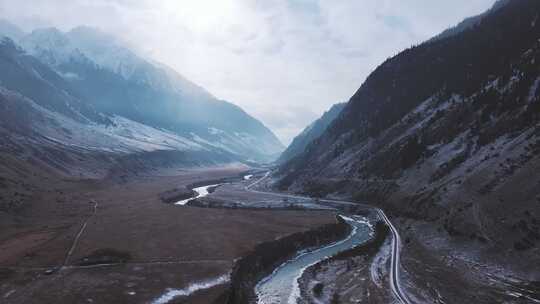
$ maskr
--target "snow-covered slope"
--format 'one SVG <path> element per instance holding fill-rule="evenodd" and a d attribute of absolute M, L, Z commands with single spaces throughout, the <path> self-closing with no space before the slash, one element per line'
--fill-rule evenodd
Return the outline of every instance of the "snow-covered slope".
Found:
<path fill-rule="evenodd" d="M 25 34 L 20 28 L 14 25 L 6 20 L 2 19 L 0 19 L 0 38 L 4 36 L 12 39 L 17 40 L 24 36 Z"/>
<path fill-rule="evenodd" d="M 120 76 L 124 79 L 148 86 L 155 89 L 163 89 L 186 94 L 194 97 L 205 98 L 213 98 L 207 91 L 184 78 L 174 70 L 164 65 L 141 57 L 125 46 L 113 36 L 89 27 L 82 26 L 65 33 L 55 28 L 39 28 L 26 35 L 11 38 L 19 41 L 22 47 L 30 54 L 38 58 L 58 71 L 69 69 L 70 64 L 91 64 Z M 72 77 L 82 77 L 73 72 Z"/>
<path fill-rule="evenodd" d="M 17 124 L 24 123 L 34 136 L 38 135 L 46 140 L 71 147 L 99 152 L 135 153 L 162 150 L 197 151 L 208 150 L 216 146 L 209 145 L 204 146 L 190 139 L 181 137 L 173 133 L 164 130 L 160 130 L 120 117 L 111 117 L 111 124 L 105 125 L 92 122 L 84 123 L 45 108 L 32 100 L 18 93 L 0 87 L 0 94 L 5 111 L 4 114 L 18 115 L 15 109 L 24 109 L 29 116 L 19 116 Z M 12 120 L 9 116 L 4 116 L 4 124 L 9 125 Z M 24 119 L 24 117 L 31 117 L 31 119 Z"/>
<path fill-rule="evenodd" d="M 283 150 L 283 146 L 270 130 L 236 106 L 216 98 L 202 88 L 187 80 L 175 71 L 165 65 L 148 60 L 138 55 L 112 36 L 88 27 L 78 27 L 65 34 L 54 28 L 38 29 L 20 39 L 21 44 L 26 51 L 51 68 L 64 78 L 82 99 L 98 111 L 111 116 L 118 116 L 159 129 L 165 129 L 184 138 L 190 138 L 209 143 L 246 159 L 258 161 L 270 161 Z M 215 129 L 221 132 L 211 132 Z"/>
<path fill-rule="evenodd" d="M 65 34 L 69 40 L 73 48 L 79 49 L 93 61 L 100 66 L 120 75 L 126 79 L 136 82 L 145 84 L 153 88 L 169 90 L 200 98 L 214 98 L 206 90 L 186 79 L 168 66 L 140 56 L 126 46 L 120 41 L 113 36 L 87 26 L 81 26 L 73 29 Z"/>

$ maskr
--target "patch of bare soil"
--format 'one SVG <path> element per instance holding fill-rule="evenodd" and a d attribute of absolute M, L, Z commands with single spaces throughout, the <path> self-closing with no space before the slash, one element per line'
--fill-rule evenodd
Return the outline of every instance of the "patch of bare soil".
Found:
<path fill-rule="evenodd" d="M 83 266 L 97 265 L 110 264 L 116 264 L 125 263 L 131 260 L 131 254 L 128 252 L 120 251 L 115 249 L 107 248 L 102 249 L 98 249 L 94 251 L 87 256 L 83 258 L 78 262 L 76 262 L 76 265 Z"/>

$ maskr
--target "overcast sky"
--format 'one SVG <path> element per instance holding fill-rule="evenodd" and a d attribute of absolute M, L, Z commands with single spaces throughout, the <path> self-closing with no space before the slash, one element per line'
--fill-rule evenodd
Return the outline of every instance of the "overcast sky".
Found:
<path fill-rule="evenodd" d="M 0 16 L 29 31 L 37 27 L 54 26 L 66 31 L 78 25 L 89 25 L 113 34 L 126 41 L 144 55 L 167 64 L 194 82 L 204 87 L 217 97 L 237 104 L 271 128 L 282 141 L 286 144 L 309 123 L 318 117 L 334 103 L 346 101 L 352 96 L 372 70 L 385 59 L 412 45 L 425 40 L 469 16 L 483 12 L 493 4 L 494 0 L 451 0 L 444 1 L 420 0 L 158 0 L 0 0 Z"/>

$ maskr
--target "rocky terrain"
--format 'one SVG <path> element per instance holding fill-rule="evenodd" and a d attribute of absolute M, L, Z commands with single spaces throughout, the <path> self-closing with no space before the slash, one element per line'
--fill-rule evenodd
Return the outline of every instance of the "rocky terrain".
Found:
<path fill-rule="evenodd" d="M 528 0 L 499 1 L 493 9 L 479 17 L 468 20 L 453 31 L 409 49 L 383 63 L 368 78 L 322 136 L 312 142 L 301 155 L 281 166 L 279 174 L 281 178 L 276 185 L 279 189 L 322 196 L 341 197 L 384 207 L 395 218 L 399 218 L 398 225 L 406 240 L 403 264 L 415 300 L 422 302 L 524 303 L 538 299 L 540 272 L 530 266 L 540 263 L 540 177 L 539 173 L 540 113 L 540 2 Z M 474 276 L 469 269 L 475 269 Z"/>

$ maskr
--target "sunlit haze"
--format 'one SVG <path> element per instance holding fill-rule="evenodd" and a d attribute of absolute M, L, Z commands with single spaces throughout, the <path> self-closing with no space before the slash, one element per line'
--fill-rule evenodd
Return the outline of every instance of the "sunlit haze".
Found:
<path fill-rule="evenodd" d="M 0 0 L 0 16 L 28 31 L 35 28 L 53 26 L 65 31 L 80 25 L 93 26 L 119 37 L 144 56 L 167 64 L 189 79 L 205 88 L 218 98 L 235 103 L 267 125 L 286 144 L 306 126 L 334 103 L 347 101 L 373 69 L 386 58 L 396 54 L 401 50 L 425 40 L 469 16 L 481 13 L 493 4 L 494 0 L 475 0 L 437 1 L 419 0 L 409 1 L 387 0 L 323 1 L 291 0 L 262 1 L 236 0 L 171 0 L 161 1 L 139 0 L 40 0 L 26 1 Z"/>

